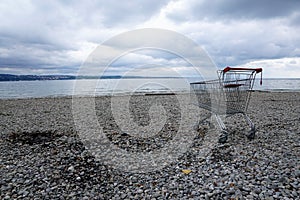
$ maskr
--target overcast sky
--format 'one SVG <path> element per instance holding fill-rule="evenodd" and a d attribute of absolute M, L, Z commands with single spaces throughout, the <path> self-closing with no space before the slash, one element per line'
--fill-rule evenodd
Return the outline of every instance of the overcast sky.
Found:
<path fill-rule="evenodd" d="M 184 0 L 172 1 L 154 0 L 148 1 L 134 0 L 122 1 L 112 0 L 108 1 L 96 0 L 73 1 L 69 0 L 60 1 L 54 0 L 49 1 L 31 0 L 0 0 L 0 73 L 21 74 L 77 74 L 78 69 L 88 56 L 98 45 L 121 33 L 142 28 L 158 28 L 171 30 L 190 38 L 205 50 L 219 68 L 227 66 L 251 66 L 264 67 L 264 77 L 300 77 L 300 0 L 294 0 L 209 0 Z M 167 66 L 179 68 L 187 64 L 181 59 L 166 52 L 142 51 L 127 54 L 115 62 L 117 67 L 113 74 L 119 74 L 122 68 L 128 70 L 135 65 L 145 66 L 147 70 L 152 63 L 156 72 Z"/>

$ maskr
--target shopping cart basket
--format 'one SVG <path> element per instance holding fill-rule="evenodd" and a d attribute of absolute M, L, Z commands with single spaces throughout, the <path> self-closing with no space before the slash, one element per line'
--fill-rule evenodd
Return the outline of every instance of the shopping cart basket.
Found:
<path fill-rule="evenodd" d="M 221 118 L 224 114 L 225 117 L 231 116 L 235 114 L 241 113 L 250 126 L 250 130 L 247 135 L 248 139 L 253 139 L 255 136 L 255 126 L 252 122 L 250 118 L 246 114 L 256 74 L 260 73 L 262 74 L 262 68 L 238 68 L 226 67 L 225 69 L 217 71 L 218 75 L 218 79 L 206 81 L 190 83 L 192 95 L 196 97 L 196 104 L 201 108 L 203 108 L 209 111 L 209 114 L 201 120 L 200 119 L 199 124 L 203 123 L 206 120 L 213 115 L 216 120 L 220 130 L 219 142 L 224 143 L 227 141 L 228 133 L 227 129 Z M 260 84 L 262 84 L 262 76 L 261 77 Z"/>

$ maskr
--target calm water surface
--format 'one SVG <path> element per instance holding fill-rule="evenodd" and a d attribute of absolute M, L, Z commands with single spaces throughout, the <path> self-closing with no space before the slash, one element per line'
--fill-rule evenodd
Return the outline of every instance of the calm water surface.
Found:
<path fill-rule="evenodd" d="M 189 83 L 198 80 L 174 79 L 105 79 L 97 80 L 91 79 L 85 80 L 62 80 L 40 81 L 20 81 L 0 82 L 0 98 L 24 98 L 37 97 L 60 96 L 81 95 L 94 95 L 99 96 L 103 95 L 124 94 L 129 94 L 133 92 L 146 93 L 183 92 L 189 92 Z M 259 84 L 259 80 L 256 80 L 254 87 L 255 90 L 272 91 L 300 91 L 300 79 L 264 79 L 262 87 Z"/>

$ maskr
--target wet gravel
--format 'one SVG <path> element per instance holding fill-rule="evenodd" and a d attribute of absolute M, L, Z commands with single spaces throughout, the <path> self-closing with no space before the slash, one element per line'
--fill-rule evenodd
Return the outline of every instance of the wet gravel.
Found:
<path fill-rule="evenodd" d="M 201 153 L 205 139 L 216 129 L 205 130 L 201 125 L 190 149 L 173 162 L 158 170 L 146 173 L 134 173 L 117 169 L 98 160 L 91 153 L 83 144 L 76 130 L 72 115 L 72 98 L 52 98 L 30 99 L 0 100 L 0 199 L 130 199 L 299 199 L 300 193 L 300 125 L 300 93 L 270 93 L 254 92 L 249 107 L 249 115 L 256 125 L 257 130 L 255 140 L 248 140 L 245 136 L 247 125 L 238 114 L 225 120 L 230 133 L 227 143 L 223 144 L 214 143 L 210 152 L 204 158 Z M 166 122 L 160 131 L 155 135 L 148 138 L 136 138 L 121 130 L 115 121 L 109 108 L 110 102 L 110 97 L 101 97 L 96 99 L 96 111 L 99 122 L 108 139 L 115 145 L 130 152 L 147 152 L 167 146 L 179 128 L 181 116 L 179 103 L 173 95 L 160 96 L 133 96 L 130 100 L 130 112 L 134 121 L 141 126 L 149 125 L 151 105 L 155 103 L 163 106 L 166 112 Z M 200 116 L 205 112 L 199 109 Z"/>

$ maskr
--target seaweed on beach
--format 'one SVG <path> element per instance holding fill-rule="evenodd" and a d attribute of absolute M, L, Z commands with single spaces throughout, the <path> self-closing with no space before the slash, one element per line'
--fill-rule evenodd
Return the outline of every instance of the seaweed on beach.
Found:
<path fill-rule="evenodd" d="M 36 144 L 40 144 L 48 142 L 50 142 L 55 139 L 55 138 L 60 137 L 55 131 L 51 130 L 42 131 L 36 130 L 38 131 L 33 131 L 31 132 L 27 131 L 11 132 L 8 136 L 8 140 L 13 143 L 18 143 L 32 145 Z"/>

